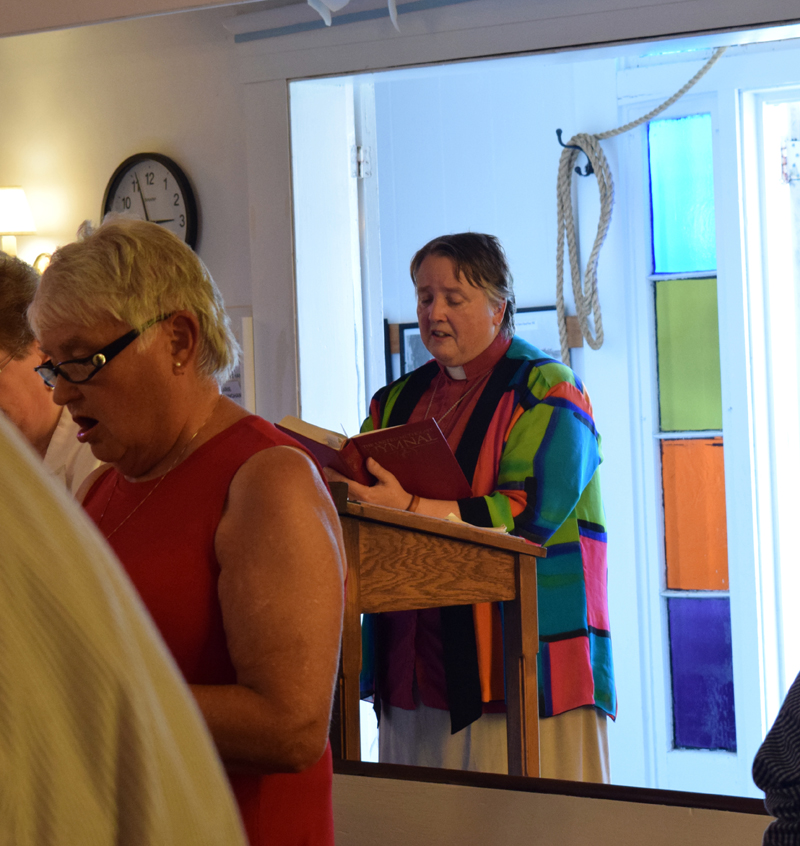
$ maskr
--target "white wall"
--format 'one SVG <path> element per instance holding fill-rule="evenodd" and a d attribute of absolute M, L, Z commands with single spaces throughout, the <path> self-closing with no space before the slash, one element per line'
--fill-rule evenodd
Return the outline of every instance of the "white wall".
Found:
<path fill-rule="evenodd" d="M 133 152 L 154 151 L 173 157 L 188 174 L 199 201 L 201 223 L 198 250 L 231 306 L 251 305 L 248 210 L 243 123 L 243 91 L 234 74 L 231 39 L 220 22 L 229 12 L 214 10 L 0 39 L 0 101 L 4 106 L 0 129 L 0 185 L 23 185 L 29 197 L 38 229 L 37 237 L 18 237 L 18 252 L 29 259 L 43 247 L 70 241 L 84 218 L 98 221 L 105 185 L 118 164 Z"/>
<path fill-rule="evenodd" d="M 375 87 L 378 134 L 382 266 L 385 312 L 391 322 L 416 322 L 415 301 L 408 266 L 415 251 L 432 238 L 442 234 L 465 231 L 484 232 L 498 236 L 505 247 L 514 278 L 518 306 L 553 305 L 556 242 L 555 181 L 560 153 L 554 129 L 563 126 L 569 135 L 576 124 L 572 70 L 528 58 L 441 66 L 375 75 Z"/>
<path fill-rule="evenodd" d="M 433 784 L 337 774 L 334 778 L 334 813 L 337 846 L 368 846 L 378 841 L 384 846 L 407 846 L 426 842 L 438 846 L 463 846 L 467 844 L 500 844 L 508 846 L 674 846 L 757 846 L 771 818 L 761 815 L 553 795 L 487 789 L 448 784 Z"/>
<path fill-rule="evenodd" d="M 299 354 L 300 410 L 303 420 L 349 434 L 357 433 L 366 413 L 363 378 L 363 327 L 357 193 L 356 179 L 351 175 L 351 151 L 355 143 L 353 81 L 326 80 L 305 82 L 290 87 L 291 116 L 296 292 Z"/>

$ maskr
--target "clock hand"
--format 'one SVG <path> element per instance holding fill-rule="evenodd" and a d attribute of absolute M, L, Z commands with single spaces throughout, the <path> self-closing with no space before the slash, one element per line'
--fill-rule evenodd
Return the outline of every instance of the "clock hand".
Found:
<path fill-rule="evenodd" d="M 174 222 L 175 218 L 171 218 L 169 219 L 160 219 L 152 221 L 153 222 L 157 224 L 162 224 L 168 222 Z"/>
<path fill-rule="evenodd" d="M 134 175 L 136 186 L 141 198 L 146 221 L 150 221 L 149 215 L 147 210 L 146 201 L 143 195 L 139 181 L 138 174 L 134 171 Z"/>

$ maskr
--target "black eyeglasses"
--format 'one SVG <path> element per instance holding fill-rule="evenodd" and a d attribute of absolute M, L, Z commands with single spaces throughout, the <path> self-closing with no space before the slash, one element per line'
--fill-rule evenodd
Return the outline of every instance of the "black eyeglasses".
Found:
<path fill-rule="evenodd" d="M 48 387 L 55 388 L 57 377 L 61 377 L 72 384 L 82 384 L 93 378 L 98 372 L 127 347 L 146 330 L 157 323 L 167 319 L 172 314 L 166 314 L 153 319 L 146 323 L 141 330 L 134 329 L 109 344 L 97 352 L 84 358 L 64 361 L 56 364 L 49 360 L 34 369 L 40 376 Z"/>

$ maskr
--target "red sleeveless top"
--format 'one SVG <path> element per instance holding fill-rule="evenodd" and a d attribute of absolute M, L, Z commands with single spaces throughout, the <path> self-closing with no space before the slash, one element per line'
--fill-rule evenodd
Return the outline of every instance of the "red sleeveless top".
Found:
<path fill-rule="evenodd" d="M 296 442 L 254 414 L 240 420 L 202 445 L 164 478 L 133 484 L 111 469 L 94 484 L 84 500 L 84 508 L 104 534 L 113 533 L 109 541 L 147 607 L 186 681 L 191 684 L 234 684 L 237 678 L 227 648 L 216 584 L 220 571 L 214 548 L 214 538 L 232 478 L 245 461 L 259 451 L 279 445 L 299 446 Z M 300 774 L 229 775 L 251 846 L 334 846 L 331 794 L 332 778 L 331 750 L 329 744 L 320 762 Z"/>

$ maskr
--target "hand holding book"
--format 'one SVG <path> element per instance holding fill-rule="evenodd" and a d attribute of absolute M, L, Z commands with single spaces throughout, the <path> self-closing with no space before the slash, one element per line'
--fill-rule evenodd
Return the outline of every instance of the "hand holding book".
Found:
<path fill-rule="evenodd" d="M 381 467 L 375 459 L 369 457 L 366 462 L 366 467 L 370 474 L 378 481 L 373 485 L 364 485 L 347 478 L 328 466 L 323 472 L 329 481 L 340 481 L 348 484 L 349 499 L 400 509 L 406 511 L 414 495 L 405 491 L 393 474 Z"/>
<path fill-rule="evenodd" d="M 341 481 L 348 484 L 348 495 L 350 499 L 381 506 L 407 510 L 414 496 L 402 487 L 395 476 L 380 465 L 373 458 L 368 458 L 366 464 L 368 470 L 377 480 L 375 484 L 370 486 L 360 484 L 341 475 L 330 467 L 324 468 L 323 472 L 330 481 Z M 445 519 L 453 515 L 460 519 L 460 509 L 457 501 L 440 499 L 419 498 L 414 513 Z"/>

